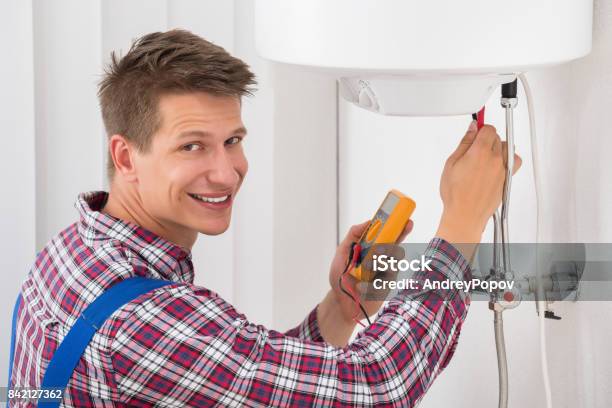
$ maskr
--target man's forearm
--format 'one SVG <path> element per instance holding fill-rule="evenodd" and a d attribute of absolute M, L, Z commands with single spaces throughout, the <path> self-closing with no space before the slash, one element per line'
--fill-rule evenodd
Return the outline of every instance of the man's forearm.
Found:
<path fill-rule="evenodd" d="M 335 346 L 344 347 L 348 342 L 354 330 L 356 323 L 351 320 L 348 322 L 341 311 L 340 305 L 332 289 L 330 289 L 323 300 L 319 304 L 317 308 L 317 318 L 320 332 L 325 341 Z"/>

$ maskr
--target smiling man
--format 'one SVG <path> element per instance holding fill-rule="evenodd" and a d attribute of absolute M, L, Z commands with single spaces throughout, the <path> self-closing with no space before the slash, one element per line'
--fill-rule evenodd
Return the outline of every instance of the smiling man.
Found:
<path fill-rule="evenodd" d="M 110 170 L 118 180 L 112 182 L 109 197 L 103 211 L 117 218 L 131 221 L 184 248 L 191 248 L 196 240 L 198 232 L 210 235 L 222 234 L 229 226 L 233 200 L 238 192 L 248 167 L 241 143 L 246 134 L 246 130 L 242 123 L 240 101 L 236 96 L 198 92 L 170 94 L 158 98 L 157 111 L 160 123 L 153 136 L 143 140 L 143 146 L 139 148 L 125 136 L 128 132 L 114 132 L 110 138 L 109 145 L 113 166 Z M 123 98 L 128 89 L 122 88 L 117 95 L 105 95 L 116 91 L 110 77 L 101 89 L 103 104 L 113 104 L 112 98 Z M 252 78 L 245 73 L 244 82 Z M 103 105 L 106 119 L 110 115 Z M 136 132 L 148 131 L 136 128 Z"/>
<path fill-rule="evenodd" d="M 277 407 L 314 406 L 415 406 L 453 355 L 470 296 L 460 290 L 417 295 L 403 290 L 378 312 L 376 320 L 348 344 L 354 326 L 354 304 L 337 286 L 352 245 L 367 227 L 367 222 L 354 226 L 338 248 L 329 272 L 330 290 L 297 327 L 283 333 L 255 324 L 212 290 L 193 285 L 194 272 L 190 251 L 199 233 L 218 236 L 229 227 L 232 207 L 249 167 L 241 144 L 247 133 L 241 118 L 241 97 L 250 94 L 254 78 L 247 65 L 218 47 L 186 31 L 176 30 L 141 37 L 121 59 L 114 56 L 100 85 L 99 98 L 108 137 L 110 192 L 83 193 L 75 202 L 81 219 L 61 232 L 43 248 L 21 289 L 23 300 L 16 313 L 16 340 L 11 386 L 39 389 L 50 366 L 63 366 L 58 356 L 69 332 L 83 320 L 96 331 L 69 371 L 61 402 L 66 406 L 194 406 Z M 424 254 L 431 279 L 470 280 L 469 260 L 488 219 L 500 203 L 504 177 L 503 145 L 493 127 L 487 126 L 477 132 L 473 123 L 445 166 L 440 188 L 444 209 L 437 232 Z M 97 298 L 137 276 L 169 284 L 146 292 L 119 306 L 100 324 L 92 324 L 83 313 Z M 365 311 L 374 315 L 382 302 L 367 302 Z M 356 281 L 350 277 L 348 285 L 356 291 Z M 413 227 L 409 221 L 403 236 Z"/>

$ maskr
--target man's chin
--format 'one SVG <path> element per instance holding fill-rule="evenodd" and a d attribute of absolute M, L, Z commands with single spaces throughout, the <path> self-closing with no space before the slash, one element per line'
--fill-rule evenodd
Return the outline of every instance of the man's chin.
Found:
<path fill-rule="evenodd" d="M 197 229 L 199 233 L 212 236 L 219 235 L 225 232 L 229 227 L 229 223 L 222 223 L 224 224 L 215 225 L 211 225 L 201 226 Z"/>

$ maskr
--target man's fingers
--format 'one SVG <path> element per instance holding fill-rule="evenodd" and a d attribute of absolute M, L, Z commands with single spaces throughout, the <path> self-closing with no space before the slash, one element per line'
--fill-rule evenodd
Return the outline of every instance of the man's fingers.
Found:
<path fill-rule="evenodd" d="M 346 236 L 341 245 L 345 245 L 347 246 L 354 242 L 357 242 L 361 237 L 368 227 L 371 221 L 369 220 L 362 223 L 354 225 L 350 228 Z M 414 223 L 412 220 L 408 220 L 408 221 L 397 243 L 401 243 L 405 238 L 413 229 Z"/>
<path fill-rule="evenodd" d="M 519 155 L 515 154 L 514 161 L 513 171 L 513 175 L 516 173 L 521 166 L 522 164 L 522 159 Z"/>
<path fill-rule="evenodd" d="M 503 145 L 507 142 L 502 142 L 500 138 L 498 136 L 494 142 L 492 149 L 493 151 L 496 155 L 504 153 L 503 152 Z"/>
<path fill-rule="evenodd" d="M 474 141 L 476 137 L 477 131 L 477 125 L 476 121 L 472 121 L 470 124 L 466 133 L 455 150 L 448 159 L 452 163 L 459 159 L 470 147 Z"/>
<path fill-rule="evenodd" d="M 403 247 L 399 245 L 395 244 L 376 244 L 371 247 L 371 249 L 364 258 L 361 265 L 368 271 L 373 271 L 373 264 L 374 256 L 379 256 L 384 255 L 398 259 L 403 259 L 405 255 L 405 251 Z"/>
<path fill-rule="evenodd" d="M 406 237 L 412 230 L 414 226 L 414 224 L 412 220 L 408 220 L 408 221 L 402 233 L 397 241 L 397 243 L 399 243 L 403 242 Z"/>
<path fill-rule="evenodd" d="M 370 220 L 369 220 L 362 223 L 354 225 L 350 228 L 348 233 L 343 242 L 343 244 L 347 245 L 353 242 L 356 242 L 367 228 L 370 222 Z"/>
<path fill-rule="evenodd" d="M 488 149 L 492 149 L 499 138 L 496 131 L 495 127 L 488 125 L 484 125 L 478 132 L 474 141 L 473 146 L 480 146 Z"/>
<path fill-rule="evenodd" d="M 515 174 L 521 166 L 522 164 L 522 159 L 519 155 L 515 153 L 514 158 L 513 174 Z M 506 143 L 505 141 L 501 143 L 501 148 L 502 152 L 501 153 L 504 161 L 504 165 L 506 165 L 507 159 L 507 141 Z"/>

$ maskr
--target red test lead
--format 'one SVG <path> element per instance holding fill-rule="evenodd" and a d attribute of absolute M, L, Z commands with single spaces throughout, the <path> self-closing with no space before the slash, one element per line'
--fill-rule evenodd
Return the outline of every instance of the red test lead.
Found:
<path fill-rule="evenodd" d="M 483 106 L 477 113 L 473 113 L 472 115 L 472 119 L 477 121 L 477 130 L 479 130 L 483 127 L 484 123 L 484 119 L 485 107 Z"/>

